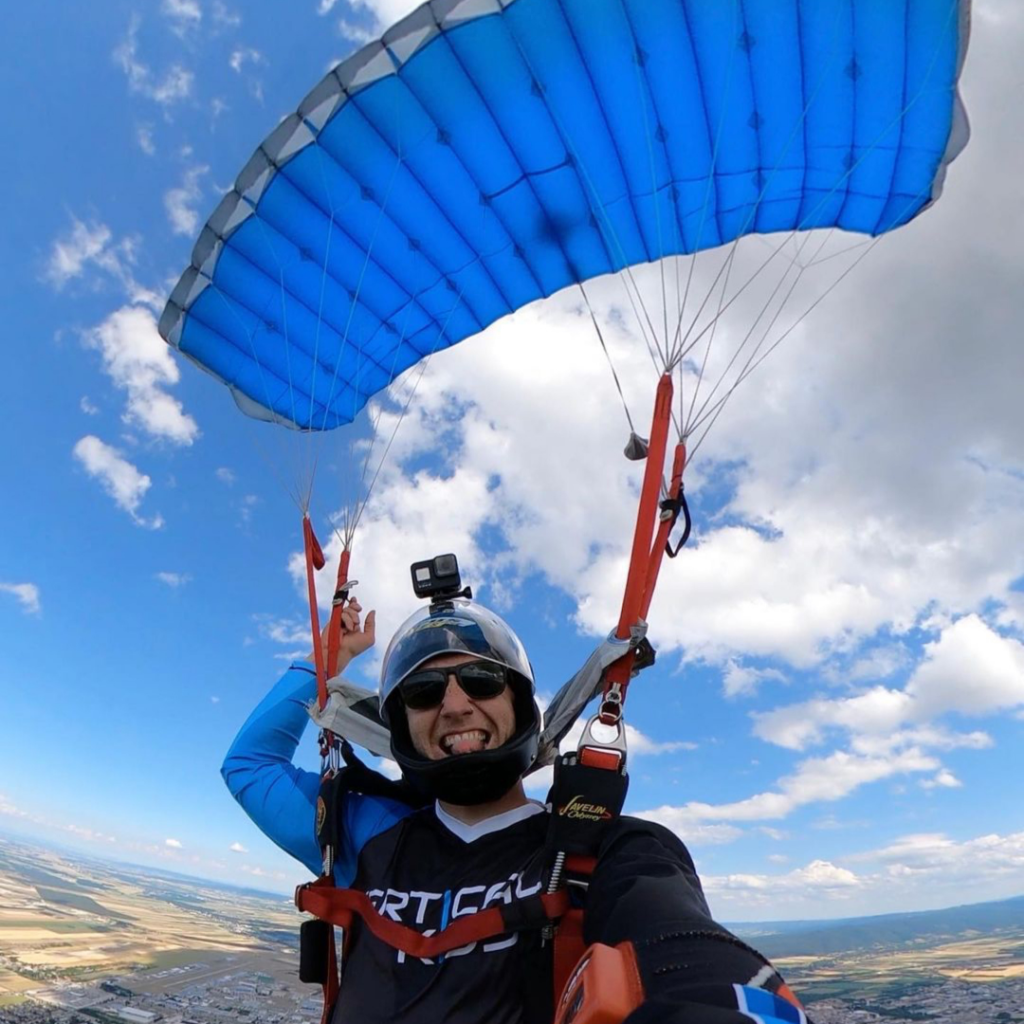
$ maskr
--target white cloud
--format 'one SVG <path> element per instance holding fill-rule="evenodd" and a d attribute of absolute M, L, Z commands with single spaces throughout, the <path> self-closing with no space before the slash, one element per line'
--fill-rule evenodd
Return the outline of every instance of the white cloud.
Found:
<path fill-rule="evenodd" d="M 973 746 L 978 749 L 991 743 L 982 733 L 956 737 L 937 729 L 923 730 L 922 725 L 949 713 L 978 716 L 1024 706 L 1024 644 L 998 633 L 973 613 L 949 623 L 936 641 L 926 644 L 922 659 L 903 690 L 876 686 L 853 697 L 821 698 L 755 714 L 755 731 L 760 738 L 795 751 L 824 742 L 829 732 L 837 729 L 851 734 L 863 750 L 878 743 L 887 748 L 908 738 L 915 742 L 950 750 L 955 746 Z M 917 726 L 908 733 L 903 727 L 909 724 Z"/>
<path fill-rule="evenodd" d="M 166 572 L 159 572 L 155 574 L 155 578 L 172 589 L 177 589 L 183 587 L 193 578 L 187 573 Z"/>
<path fill-rule="evenodd" d="M 103 271 L 126 285 L 131 281 L 130 267 L 134 263 L 137 239 L 125 239 L 115 243 L 111 229 L 107 225 L 94 221 L 87 223 L 72 216 L 71 231 L 54 242 L 44 273 L 45 279 L 60 291 L 71 280 L 82 277 L 88 268 L 94 267 Z"/>
<path fill-rule="evenodd" d="M 635 816 L 659 823 L 675 833 L 688 845 L 699 846 L 724 844 L 733 842 L 742 835 L 742 830 L 736 826 L 728 823 L 702 821 L 696 816 L 690 814 L 686 808 L 665 806 L 643 811 L 635 812 Z"/>
<path fill-rule="evenodd" d="M 862 886 L 863 912 L 876 913 L 890 909 L 893 888 L 898 887 L 903 905 L 910 909 L 925 909 L 1007 897 L 1024 889 L 1024 833 L 986 834 L 959 840 L 942 833 L 924 833 L 905 835 L 882 847 L 849 855 L 843 860 L 857 867 Z"/>
<path fill-rule="evenodd" d="M 185 412 L 180 401 L 168 394 L 164 389 L 179 382 L 180 372 L 168 346 L 159 335 L 154 316 L 150 310 L 137 304 L 118 309 L 101 324 L 84 334 L 86 344 L 102 353 L 104 370 L 116 386 L 127 393 L 127 405 L 123 418 L 126 423 L 140 427 L 152 437 L 182 445 L 191 445 L 199 434 L 198 426 L 192 417 Z"/>
<path fill-rule="evenodd" d="M 140 240 L 133 235 L 116 241 L 108 225 L 95 221 L 85 222 L 72 215 L 70 230 L 54 242 L 43 273 L 43 279 L 60 291 L 69 281 L 82 279 L 89 288 L 98 289 L 107 281 L 112 281 L 121 288 L 133 303 L 144 305 L 155 310 L 162 309 L 166 298 L 135 280 L 134 271 Z"/>
<path fill-rule="evenodd" d="M 150 67 L 141 60 L 138 53 L 138 35 L 140 20 L 137 15 L 132 18 L 125 38 L 114 51 L 113 58 L 127 76 L 130 91 L 152 100 L 167 109 L 190 96 L 194 82 L 194 73 L 177 64 L 170 66 L 161 77 L 155 76 Z"/>
<path fill-rule="evenodd" d="M 353 9 L 366 11 L 373 17 L 377 30 L 378 35 L 421 5 L 422 0 L 355 0 L 351 5 Z M 323 14 L 331 10 L 337 0 L 320 0 L 318 13 Z"/>
<path fill-rule="evenodd" d="M 254 615 L 260 634 L 273 642 L 288 645 L 305 644 L 307 649 L 311 647 L 309 622 L 298 619 L 286 619 L 263 615 Z"/>
<path fill-rule="evenodd" d="M 117 842 L 116 837 L 76 823 L 63 820 L 55 822 L 37 813 L 27 811 L 17 806 L 5 795 L 0 794 L 0 814 L 17 819 L 22 822 L 28 822 L 48 830 L 68 833 L 90 842 L 100 842 L 106 844 L 112 844 Z"/>
<path fill-rule="evenodd" d="M 242 24 L 242 17 L 238 12 L 231 9 L 221 0 L 214 0 L 212 7 L 212 15 L 214 23 L 221 28 L 236 28 Z"/>
<path fill-rule="evenodd" d="M 941 769 L 932 780 L 922 780 L 920 784 L 922 788 L 929 789 L 938 787 L 947 788 L 960 788 L 963 784 L 954 774 L 947 769 Z"/>
<path fill-rule="evenodd" d="M 227 467 L 220 467 L 216 469 L 215 474 L 218 480 L 229 486 L 233 485 L 236 481 L 237 477 L 234 471 Z"/>
<path fill-rule="evenodd" d="M 30 583 L 14 583 L 0 582 L 0 592 L 6 593 L 15 597 L 26 613 L 36 615 L 41 613 L 40 591 L 37 585 Z"/>
<path fill-rule="evenodd" d="M 906 688 L 907 693 L 914 702 L 919 717 L 930 717 L 950 711 L 956 711 L 966 715 L 981 715 L 1024 705 L 1024 644 L 1012 638 L 1000 635 L 975 614 L 962 617 L 944 630 L 938 640 L 925 646 L 925 658 L 914 672 Z"/>
<path fill-rule="evenodd" d="M 233 842 L 229 849 L 233 852 L 241 854 L 247 854 L 249 851 L 245 846 L 238 842 Z"/>
<path fill-rule="evenodd" d="M 153 129 L 151 125 L 139 125 L 136 130 L 136 140 L 140 148 L 145 154 L 150 156 L 155 155 L 156 151 Z"/>
<path fill-rule="evenodd" d="M 179 840 L 172 838 L 168 838 L 164 840 L 164 845 L 169 848 L 174 849 L 183 849 L 183 844 Z"/>
<path fill-rule="evenodd" d="M 177 35 L 182 36 L 199 27 L 202 20 L 202 11 L 198 0 L 161 0 L 161 12 L 170 22 L 173 30 Z"/>
<path fill-rule="evenodd" d="M 88 396 L 83 396 L 80 400 L 79 406 L 82 412 L 89 416 L 93 416 L 99 414 L 99 408 L 90 400 Z"/>
<path fill-rule="evenodd" d="M 203 197 L 200 181 L 209 172 L 209 167 L 204 165 L 190 168 L 185 173 L 181 184 L 168 190 L 164 195 L 164 205 L 173 233 L 193 237 L 200 227 L 200 213 L 196 207 Z"/>
<path fill-rule="evenodd" d="M 776 669 L 759 669 L 742 665 L 730 657 L 723 672 L 723 692 L 726 697 L 751 696 L 756 693 L 762 681 L 767 680 L 786 682 L 785 674 Z"/>
<path fill-rule="evenodd" d="M 883 756 L 864 756 L 837 750 L 826 757 L 809 759 L 800 763 L 792 774 L 779 779 L 773 789 L 736 801 L 716 805 L 694 801 L 680 807 L 665 806 L 637 812 L 638 816 L 664 824 L 688 843 L 708 842 L 706 835 L 710 834 L 720 843 L 739 837 L 739 830 L 732 825 L 726 825 L 719 829 L 716 823 L 731 822 L 758 822 L 783 819 L 801 807 L 817 803 L 840 801 L 861 786 L 897 776 L 925 772 L 937 772 L 941 767 L 934 757 L 912 746 Z"/>
<path fill-rule="evenodd" d="M 240 74 L 247 63 L 258 65 L 265 62 L 265 58 L 261 52 L 251 47 L 240 47 L 232 51 L 229 58 L 229 65 L 233 71 Z"/>
<path fill-rule="evenodd" d="M 118 506 L 128 512 L 137 524 L 152 529 L 159 529 L 164 525 L 160 515 L 147 519 L 138 514 L 139 507 L 146 493 L 151 487 L 151 480 L 123 457 L 122 453 L 91 434 L 78 440 L 73 450 L 74 456 L 91 476 L 99 481 Z"/>

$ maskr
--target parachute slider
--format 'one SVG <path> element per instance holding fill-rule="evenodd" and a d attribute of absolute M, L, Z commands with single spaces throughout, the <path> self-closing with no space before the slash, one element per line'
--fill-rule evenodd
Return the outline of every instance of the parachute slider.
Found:
<path fill-rule="evenodd" d="M 629 439 L 624 449 L 624 454 L 627 459 L 631 461 L 642 461 L 647 458 L 649 444 L 648 440 L 641 437 L 636 433 L 631 431 Z"/>

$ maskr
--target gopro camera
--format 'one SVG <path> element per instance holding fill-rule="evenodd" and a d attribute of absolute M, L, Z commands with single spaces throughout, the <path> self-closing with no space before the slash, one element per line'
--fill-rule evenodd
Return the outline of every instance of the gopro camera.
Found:
<path fill-rule="evenodd" d="M 472 593 L 469 587 L 462 588 L 460 573 L 456 556 L 450 553 L 437 556 L 428 560 L 413 563 L 410 568 L 414 593 L 419 598 L 431 600 L 432 606 L 458 597 L 472 598 Z"/>

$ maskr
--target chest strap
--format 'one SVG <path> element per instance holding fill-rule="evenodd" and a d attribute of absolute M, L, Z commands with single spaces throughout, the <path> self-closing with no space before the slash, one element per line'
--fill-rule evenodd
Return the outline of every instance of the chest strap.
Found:
<path fill-rule="evenodd" d="M 534 896 L 511 903 L 494 906 L 460 918 L 435 934 L 428 936 L 380 914 L 367 895 L 359 890 L 336 888 L 329 879 L 322 878 L 297 888 L 295 902 L 299 909 L 333 925 L 348 929 L 357 917 L 373 935 L 394 949 L 422 959 L 432 959 L 473 942 L 490 939 L 504 934 L 539 928 L 562 917 L 569 908 L 569 895 L 564 889 L 548 894 Z"/>

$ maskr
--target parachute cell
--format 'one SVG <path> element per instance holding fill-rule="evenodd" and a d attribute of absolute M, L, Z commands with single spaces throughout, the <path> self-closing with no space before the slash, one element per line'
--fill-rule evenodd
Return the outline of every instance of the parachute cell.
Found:
<path fill-rule="evenodd" d="M 509 312 L 570 285 L 638 264 L 726 244 L 743 235 L 828 227 L 875 236 L 907 223 L 938 196 L 947 164 L 967 138 L 956 86 L 967 35 L 967 0 L 433 0 L 330 72 L 258 150 L 209 221 L 160 321 L 164 339 L 229 386 L 245 412 L 305 430 L 328 429 L 350 421 L 374 394 L 423 357 L 475 334 Z"/>

